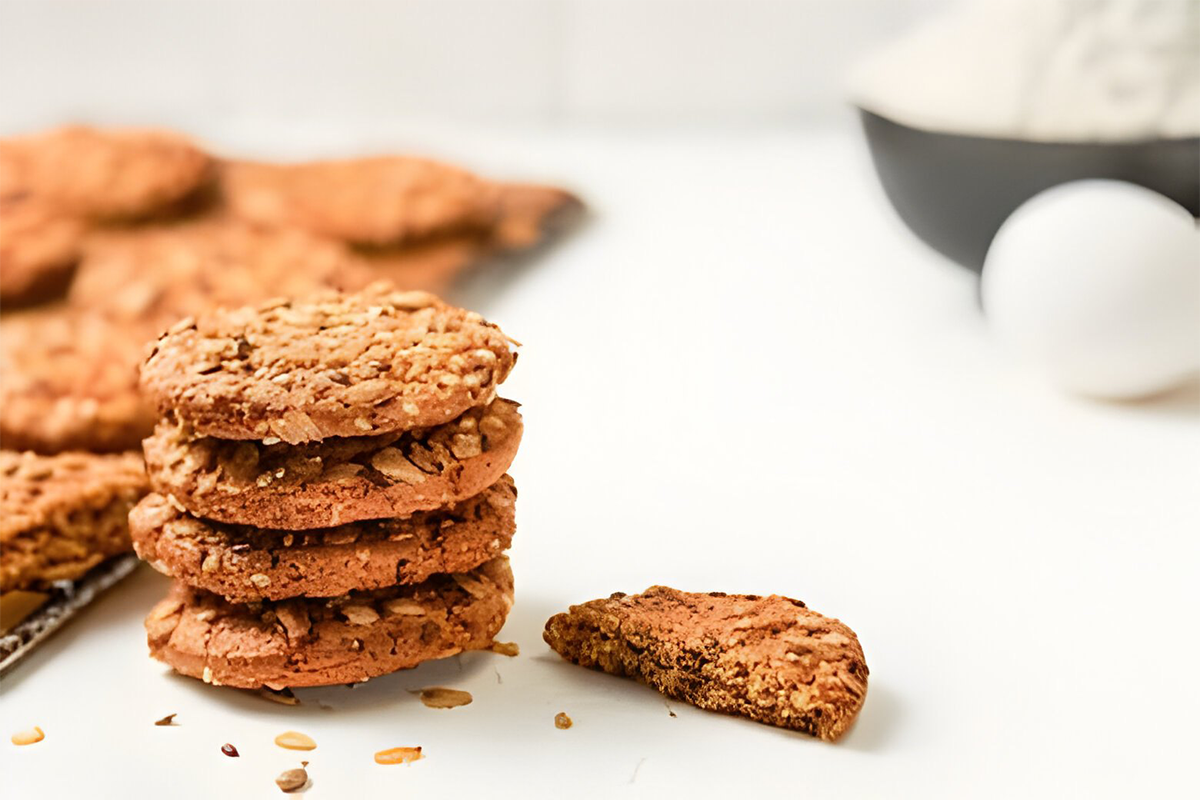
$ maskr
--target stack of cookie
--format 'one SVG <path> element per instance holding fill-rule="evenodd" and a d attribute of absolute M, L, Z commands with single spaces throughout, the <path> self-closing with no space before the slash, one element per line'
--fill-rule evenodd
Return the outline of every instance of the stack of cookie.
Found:
<path fill-rule="evenodd" d="M 430 294 L 373 286 L 357 294 L 326 294 L 305 302 L 278 301 L 184 320 L 161 337 L 141 370 L 141 388 L 161 414 L 156 430 L 143 446 L 153 492 L 129 516 L 137 554 L 176 581 L 168 597 L 157 605 L 146 622 L 152 654 L 178 671 L 215 684 L 275 688 L 356 682 L 492 643 L 511 607 L 513 582 L 505 552 L 514 533 L 515 488 L 507 474 L 523 430 L 516 404 L 495 395 L 517 359 L 507 336 L 480 316 L 445 304 Z"/>

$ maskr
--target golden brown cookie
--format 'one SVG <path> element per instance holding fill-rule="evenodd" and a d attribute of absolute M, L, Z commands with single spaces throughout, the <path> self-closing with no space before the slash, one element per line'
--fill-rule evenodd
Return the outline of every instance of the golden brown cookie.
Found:
<path fill-rule="evenodd" d="M 103 311 L 119 318 L 145 321 L 162 330 L 186 316 L 203 313 L 216 307 L 234 307 L 279 296 L 301 297 L 326 289 L 360 289 L 375 279 L 372 271 L 342 245 L 293 230 L 263 230 L 233 219 L 209 217 L 183 223 L 108 230 L 93 235 L 70 291 L 69 302 L 74 306 Z"/>
<path fill-rule="evenodd" d="M 480 494 L 449 507 L 406 517 L 348 524 L 330 528 L 294 532 L 212 522 L 190 516 L 158 493 L 145 497 L 130 515 L 130 532 L 138 555 L 158 570 L 197 589 L 212 592 L 234 602 L 285 599 L 291 597 L 327 597 L 423 581 L 437 573 L 466 572 L 503 553 L 510 545 L 515 530 L 514 509 L 516 490 L 507 475 Z"/>
<path fill-rule="evenodd" d="M 399 244 L 454 230 L 489 227 L 498 214 L 498 191 L 493 184 L 458 168 L 430 160 L 403 156 L 377 157 L 283 165 L 242 162 L 227 163 L 221 172 L 225 202 L 234 214 L 260 225 L 300 227 L 320 235 L 361 244 Z"/>
<path fill-rule="evenodd" d="M 141 370 L 141 389 L 164 415 L 170 413 L 201 435 L 232 439 L 281 440 L 293 445 L 326 438 L 372 435 L 429 427 L 454 419 L 469 408 L 489 402 L 516 361 L 510 342 L 500 329 L 474 313 L 448 305 L 428 293 L 398 292 L 379 284 L 357 294 L 332 294 L 305 302 L 281 301 L 208 314 L 180 324 L 161 337 Z"/>
<path fill-rule="evenodd" d="M 9 309 L 41 302 L 63 295 L 80 258 L 83 226 L 77 219 L 64 215 L 34 201 L 25 200 L 0 204 L 0 304 Z"/>
<path fill-rule="evenodd" d="M 183 136 L 165 131 L 136 129 L 103 129 L 74 125 L 39 134 L 4 140 L 0 145 L 5 154 L 0 164 L 5 174 L 0 181 L 4 196 L 32 196 L 58 209 L 86 218 L 106 220 L 141 218 L 168 210 L 204 188 L 214 176 L 210 157 Z"/>
<path fill-rule="evenodd" d="M 486 260 L 491 252 L 487 232 L 471 230 L 444 236 L 436 237 L 397 247 L 364 249 L 359 252 L 365 266 L 371 269 L 378 279 L 389 281 L 399 289 L 425 291 L 437 294 L 447 293 L 458 279 L 473 267 Z"/>
<path fill-rule="evenodd" d="M 153 412 L 137 395 L 137 366 L 155 329 L 113 319 L 97 313 L 54 306 L 4 315 L 0 323 L 0 444 L 3 448 L 51 453 L 73 450 L 112 452 L 135 449 L 154 428 Z"/>
<path fill-rule="evenodd" d="M 294 530 L 333 526 L 360 520 L 399 516 L 443 506 L 473 496 L 499 479 L 510 466 L 522 437 L 522 421 L 515 402 L 496 398 L 490 405 L 472 408 L 452 422 L 432 428 L 368 437 L 335 438 L 299 445 L 192 437 L 187 426 L 162 420 L 144 444 L 148 472 L 156 492 L 170 496 L 195 515 L 219 521 Z"/>
<path fill-rule="evenodd" d="M 500 192 L 500 212 L 490 235 L 491 248 L 502 251 L 520 250 L 536 246 L 583 211 L 583 203 L 578 197 L 562 189 L 543 185 L 515 184 L 502 184 Z"/>
<path fill-rule="evenodd" d="M 244 688 L 317 686 L 357 682 L 465 651 L 487 648 L 500 630 L 512 605 L 513 581 L 507 558 L 502 556 L 466 573 L 436 576 L 422 583 L 351 594 L 331 599 L 296 599 L 240 605 L 176 582 L 167 598 L 155 607 L 145 621 L 152 655 L 182 673 L 214 684 Z"/>
<path fill-rule="evenodd" d="M 43 587 L 55 581 L 77 579 L 106 558 L 131 550 L 127 519 L 130 508 L 149 490 L 140 458 L 134 454 L 102 455 L 76 453 L 48 456 L 0 450 L 0 592 Z"/>
<path fill-rule="evenodd" d="M 444 293 L 463 275 L 500 255 L 537 246 L 569 223 L 582 209 L 582 203 L 570 193 L 552 187 L 516 184 L 499 186 L 499 212 L 490 227 L 463 229 L 398 246 L 366 248 L 359 250 L 365 264 L 375 269 L 378 276 L 390 281 L 399 288 Z"/>
<path fill-rule="evenodd" d="M 567 661 L 613 674 L 638 679 L 669 696 L 704 709 L 744 716 L 764 723 L 798 730 L 832 742 L 851 727 L 866 696 L 868 671 L 856 634 L 842 623 L 809 610 L 801 602 L 775 595 L 769 596 L 686 593 L 657 585 L 638 596 L 617 595 L 571 607 L 569 612 L 552 617 L 547 623 L 543 639 Z"/>

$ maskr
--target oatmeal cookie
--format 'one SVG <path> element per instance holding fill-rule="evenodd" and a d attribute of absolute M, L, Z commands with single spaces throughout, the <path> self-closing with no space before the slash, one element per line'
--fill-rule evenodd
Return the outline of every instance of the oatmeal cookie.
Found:
<path fill-rule="evenodd" d="M 238 605 L 176 581 L 168 597 L 155 607 L 145 621 L 151 654 L 181 673 L 215 684 L 244 688 L 317 686 L 358 682 L 468 650 L 486 649 L 502 626 L 512 605 L 513 581 L 507 558 L 501 556 L 467 573 L 436 576 L 422 583 L 351 594 L 330 599 L 294 599 Z"/>
<path fill-rule="evenodd" d="M 863 704 L 867 689 L 868 670 L 856 634 L 842 623 L 807 609 L 803 603 L 776 595 L 769 596 L 686 593 L 657 585 L 638 596 L 617 595 L 571 607 L 569 612 L 552 617 L 546 624 L 544 640 L 568 661 L 616 675 L 636 678 L 669 696 L 704 709 L 744 716 L 764 723 L 798 730 L 832 742 L 848 730 Z"/>
<path fill-rule="evenodd" d="M 406 517 L 348 524 L 330 528 L 294 532 L 212 522 L 190 516 L 160 494 L 150 494 L 130 513 L 130 531 L 137 554 L 159 571 L 193 587 L 221 595 L 233 602 L 285 599 L 291 597 L 327 597 L 423 581 L 437 573 L 466 572 L 495 557 L 508 548 L 515 530 L 514 507 L 516 492 L 511 479 L 506 476 L 480 494 L 449 507 Z"/>
<path fill-rule="evenodd" d="M 137 366 L 156 330 L 151 327 L 117 321 L 97 313 L 55 306 L 5 314 L 0 322 L 0 445 L 7 449 L 55 453 L 70 450 L 115 452 L 139 448 L 140 441 L 154 430 L 154 411 L 140 399 L 137 387 Z"/>
<path fill-rule="evenodd" d="M 471 409 L 454 421 L 432 428 L 368 437 L 335 438 L 299 445 L 191 437 L 188 426 L 163 420 L 143 445 L 152 484 L 157 492 L 172 497 L 193 514 L 218 521 L 294 530 L 335 526 L 354 521 L 397 516 L 433 509 L 473 496 L 500 478 L 513 461 L 521 438 L 522 423 L 517 404 L 499 398 L 487 406 Z"/>
<path fill-rule="evenodd" d="M 0 304 L 8 308 L 35 304 L 62 295 L 66 290 L 80 257 L 83 227 L 79 221 L 35 202 L 26 200 L 0 204 Z"/>
<path fill-rule="evenodd" d="M 103 129 L 81 126 L 69 126 L 39 134 L 0 141 L 0 149 L 6 153 L 1 163 L 5 174 L 0 182 L 5 196 L 26 196 L 40 199 L 58 209 L 87 218 L 105 220 L 141 218 L 168 210 L 204 188 L 214 175 L 210 157 L 182 135 L 164 131 L 136 129 Z"/>
<path fill-rule="evenodd" d="M 547 240 L 581 211 L 582 203 L 570 193 L 551 187 L 532 185 L 506 184 L 500 186 L 500 211 L 490 228 L 465 229 L 399 246 L 366 248 L 359 251 L 366 265 L 373 268 L 378 276 L 391 282 L 399 288 L 444 293 L 464 274 L 501 255 L 534 247 Z"/>
<path fill-rule="evenodd" d="M 429 427 L 454 419 L 470 408 L 488 403 L 516 361 L 504 332 L 478 315 L 446 304 L 431 294 L 395 291 L 386 285 L 373 285 L 359 294 L 333 294 L 303 302 L 280 300 L 253 307 L 219 311 L 180 323 L 160 338 L 141 370 L 141 388 L 164 415 L 172 413 L 199 435 L 231 439 L 280 440 L 293 445 L 326 438 L 372 435 Z"/>
<path fill-rule="evenodd" d="M 317 234 L 360 244 L 378 245 L 403 243 L 454 230 L 489 227 L 499 212 L 499 193 L 496 186 L 464 170 L 431 160 L 401 156 L 385 156 L 299 164 L 228 163 L 221 172 L 225 202 L 234 214 L 261 225 L 303 228 Z"/>
<path fill-rule="evenodd" d="M 98 310 L 118 318 L 150 322 L 160 332 L 182 318 L 220 307 L 235 307 L 280 296 L 301 297 L 329 289 L 362 289 L 375 279 L 374 272 L 342 245 L 293 230 L 262 230 L 234 219 L 205 218 L 181 223 L 102 231 L 92 236 L 67 299 L 72 306 Z"/>
<path fill-rule="evenodd" d="M 543 185 L 514 183 L 501 185 L 500 210 L 497 221 L 490 234 L 490 244 L 494 249 L 506 251 L 527 249 L 540 243 L 583 212 L 583 203 L 578 197 L 562 189 Z"/>
<path fill-rule="evenodd" d="M 0 450 L 0 592 L 42 587 L 59 580 L 75 580 L 107 558 L 131 550 L 127 519 L 131 507 L 149 490 L 140 458 L 133 454 L 105 455 L 74 453 L 48 456 Z"/>

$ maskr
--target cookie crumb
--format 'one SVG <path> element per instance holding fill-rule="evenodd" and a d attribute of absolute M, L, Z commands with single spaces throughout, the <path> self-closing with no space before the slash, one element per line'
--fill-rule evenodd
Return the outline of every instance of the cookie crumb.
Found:
<path fill-rule="evenodd" d="M 443 709 L 452 708 L 469 704 L 474 700 L 469 692 L 442 687 L 430 687 L 413 693 L 418 694 L 422 702 L 426 707 Z"/>
<path fill-rule="evenodd" d="M 296 768 L 283 771 L 275 780 L 276 783 L 282 792 L 287 793 L 292 793 L 304 787 L 308 782 L 308 774 L 304 768 Z"/>
<path fill-rule="evenodd" d="M 374 756 L 375 762 L 382 765 L 403 764 L 407 764 L 424 758 L 421 747 L 397 747 L 376 752 Z"/>
<path fill-rule="evenodd" d="M 554 723 L 556 728 L 563 730 L 571 728 L 573 724 L 573 720 L 564 712 L 560 712 L 554 716 Z"/>
<path fill-rule="evenodd" d="M 171 713 L 154 722 L 154 726 L 175 726 L 174 719 L 178 714 L 175 713 Z"/>
<path fill-rule="evenodd" d="M 276 745 L 286 749 L 307 751 L 315 749 L 317 745 L 313 739 L 305 734 L 294 731 L 287 731 L 275 737 L 274 741 Z"/>
<path fill-rule="evenodd" d="M 259 696 L 276 703 L 292 706 L 301 705 L 300 700 L 292 692 L 288 687 L 277 691 L 264 686 L 258 690 Z"/>
<path fill-rule="evenodd" d="M 515 642 L 493 642 L 491 649 L 492 652 L 509 657 L 515 657 L 519 655 L 520 651 L 519 645 Z"/>
<path fill-rule="evenodd" d="M 240 757 L 240 754 L 235 746 L 229 743 L 225 743 L 221 748 L 221 752 L 228 757 Z"/>
<path fill-rule="evenodd" d="M 44 740 L 44 733 L 40 727 L 34 726 L 32 728 L 12 734 L 11 739 L 12 744 L 19 746 L 23 746 L 33 744 Z"/>

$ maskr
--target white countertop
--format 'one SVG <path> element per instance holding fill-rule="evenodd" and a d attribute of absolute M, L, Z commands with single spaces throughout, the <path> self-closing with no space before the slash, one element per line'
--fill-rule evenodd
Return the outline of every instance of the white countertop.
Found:
<path fill-rule="evenodd" d="M 147 657 L 141 620 L 167 583 L 144 568 L 35 654 L 0 687 L 3 734 L 39 724 L 47 739 L 29 748 L 0 743 L 3 797 L 274 797 L 278 771 L 311 760 L 309 798 L 491 796 L 721 796 L 854 797 L 1175 796 L 1192 783 L 1200 689 L 1188 676 L 1200 657 L 1194 614 L 1200 606 L 1200 398 L 1194 390 L 1142 405 L 1104 405 L 1064 397 L 999 358 L 976 306 L 974 279 L 914 241 L 886 206 L 855 131 L 819 134 L 739 134 L 683 139 L 662 135 L 617 139 L 575 133 L 438 139 L 439 149 L 513 176 L 558 178 L 577 188 L 595 209 L 589 224 L 543 259 L 480 276 L 461 296 L 525 344 L 505 395 L 523 402 L 527 432 L 516 465 L 519 531 L 512 554 L 519 599 L 501 638 L 521 644 L 520 658 L 472 653 L 358 686 L 302 691 L 303 706 L 289 707 L 175 676 Z M 856 728 L 837 745 L 668 701 L 638 684 L 569 666 L 541 643 L 544 620 L 568 604 L 659 583 L 689 590 L 788 594 L 851 625 L 861 638 L 871 672 L 869 694 Z M 465 708 L 430 711 L 404 690 L 432 685 L 468 689 L 476 700 Z M 424 746 L 427 758 L 411 766 L 377 766 L 373 752 L 402 744 Z M 280 750 L 271 739 L 288 728 L 309 733 L 320 746 L 309 755 Z M 278 130 L 209 131 L 215 141 L 262 147 Z M 336 137 L 290 131 L 296 148 L 334 146 Z M 566 732 L 552 725 L 559 710 L 576 721 Z M 154 727 L 152 721 L 174 711 L 179 727 Z M 242 758 L 221 756 L 223 742 L 235 743 Z"/>

